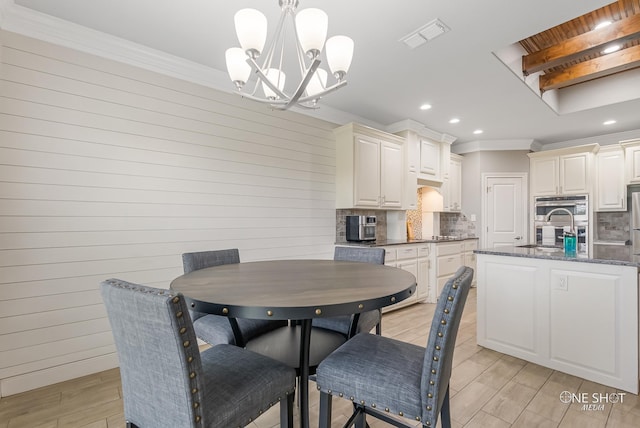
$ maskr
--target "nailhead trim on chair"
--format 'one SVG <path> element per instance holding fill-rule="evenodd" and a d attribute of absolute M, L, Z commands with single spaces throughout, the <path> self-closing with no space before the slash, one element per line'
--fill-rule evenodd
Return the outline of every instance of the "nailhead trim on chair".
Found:
<path fill-rule="evenodd" d="M 452 286 L 452 294 L 447 297 L 447 302 L 444 310 L 443 311 L 445 315 L 450 314 L 454 299 L 459 285 L 464 280 L 464 276 L 455 280 Z M 429 402 L 434 401 L 435 384 L 436 378 L 432 377 L 429 381 L 430 388 L 428 390 L 426 401 Z M 434 353 L 433 360 L 430 371 L 432 375 L 437 375 L 440 362 L 439 356 Z M 441 351 L 445 336 L 442 331 L 438 331 L 435 348 L 436 351 Z M 422 425 L 429 427 L 433 425 L 431 420 L 425 420 Z M 431 411 L 433 408 L 433 404 L 426 404 L 426 411 Z M 447 320 L 443 318 L 440 323 L 441 327 L 447 325 Z M 414 417 L 417 422 L 422 421 L 422 417 L 418 415 Z M 354 402 L 358 400 L 354 397 L 350 395 L 349 399 Z M 398 415 L 402 417 L 405 416 L 403 411 L 398 411 Z M 390 409 L 386 406 L 383 410 L 387 413 L 390 413 Z M 326 392 L 331 395 L 335 395 L 332 390 L 327 390 Z M 376 409 L 376 404 L 372 404 L 371 407 Z M 339 393 L 338 396 L 343 397 L 344 393 Z M 365 404 L 362 399 L 359 404 L 363 405 Z M 316 389 L 321 390 L 320 385 Z"/>
<path fill-rule="evenodd" d="M 426 400 L 427 403 L 426 408 L 427 411 L 431 411 L 437 403 L 434 402 L 435 385 L 437 380 L 435 376 L 429 380 L 429 385 Z M 453 303 L 455 299 L 455 295 L 463 278 L 459 278 L 454 281 L 452 294 L 447 297 L 446 305 L 443 311 L 445 315 L 450 314 Z M 442 349 L 442 344 L 446 338 L 442 331 L 438 331 L 435 347 L 435 351 L 439 353 Z M 439 368 L 439 355 L 434 352 L 433 361 L 431 367 L 431 371 L 432 375 L 437 375 L 437 372 Z M 432 420 L 427 420 L 423 423 L 427 426 L 432 426 Z M 445 326 L 448 322 L 443 318 L 441 322 L 441 326 Z"/>

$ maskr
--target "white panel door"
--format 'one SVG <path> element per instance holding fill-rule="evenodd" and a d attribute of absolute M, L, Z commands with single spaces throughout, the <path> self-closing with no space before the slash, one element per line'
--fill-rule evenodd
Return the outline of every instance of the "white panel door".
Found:
<path fill-rule="evenodd" d="M 625 167 L 624 152 L 622 148 L 618 148 L 604 151 L 602 149 L 596 156 L 597 167 L 596 194 L 596 211 L 626 211 L 626 195 L 625 174 L 624 165 Z"/>
<path fill-rule="evenodd" d="M 421 139 L 420 142 L 420 174 L 432 177 L 440 178 L 440 143 L 434 142 L 429 140 Z"/>
<path fill-rule="evenodd" d="M 589 192 L 589 184 L 587 175 L 589 158 L 587 153 L 582 153 L 578 154 L 561 156 L 559 162 L 560 162 L 559 181 L 559 194 L 580 194 Z"/>
<path fill-rule="evenodd" d="M 541 196 L 558 194 L 559 172 L 558 157 L 532 158 L 530 163 L 531 173 L 531 191 L 533 196 Z"/>
<path fill-rule="evenodd" d="M 381 204 L 379 200 L 380 194 L 380 143 L 376 140 L 361 136 L 355 136 L 355 160 L 354 205 L 360 207 L 377 207 Z"/>
<path fill-rule="evenodd" d="M 403 178 L 405 175 L 403 165 L 403 155 L 401 146 L 393 143 L 389 143 L 382 141 L 380 151 L 381 155 L 380 172 L 380 187 L 381 207 L 394 208 L 402 208 L 402 198 L 404 190 L 403 183 Z"/>
<path fill-rule="evenodd" d="M 487 217 L 486 221 L 487 227 L 487 237 L 486 246 L 490 248 L 505 246 L 517 245 L 523 243 L 526 228 L 525 223 L 523 183 L 524 179 L 521 177 L 487 177 L 486 197 Z"/>

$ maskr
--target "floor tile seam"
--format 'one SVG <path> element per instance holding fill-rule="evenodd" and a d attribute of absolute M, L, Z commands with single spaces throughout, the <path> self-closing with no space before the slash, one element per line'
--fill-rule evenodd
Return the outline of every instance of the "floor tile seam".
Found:
<path fill-rule="evenodd" d="M 537 390 L 526 385 L 519 384 L 517 384 L 530 389 L 535 390 L 536 393 L 532 395 L 514 420 L 514 422 L 510 422 L 503 419 L 496 415 L 490 414 L 492 413 L 486 412 L 497 418 L 504 421 L 510 425 L 510 426 L 514 424 L 522 415 L 527 409 L 539 391 L 539 389 Z M 507 387 L 508 382 L 507 382 L 500 391 L 501 391 Z"/>

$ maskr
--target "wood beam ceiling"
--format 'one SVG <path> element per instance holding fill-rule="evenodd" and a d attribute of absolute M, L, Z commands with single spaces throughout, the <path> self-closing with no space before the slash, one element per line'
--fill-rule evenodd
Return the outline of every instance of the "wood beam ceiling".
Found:
<path fill-rule="evenodd" d="M 640 0 L 619 0 L 614 3 L 543 32 L 532 36 L 519 42 L 529 53 L 522 58 L 522 68 L 524 76 L 537 72 L 543 71 L 539 78 L 539 87 L 541 92 L 553 89 L 558 89 L 640 67 Z M 595 24 L 605 19 L 612 21 L 611 25 L 592 31 Z M 621 45 L 621 50 L 608 54 L 603 53 L 604 49 L 614 44 Z"/>

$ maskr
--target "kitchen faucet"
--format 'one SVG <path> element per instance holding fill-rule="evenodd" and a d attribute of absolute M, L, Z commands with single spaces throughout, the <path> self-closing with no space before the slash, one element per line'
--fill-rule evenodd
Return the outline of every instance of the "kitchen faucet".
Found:
<path fill-rule="evenodd" d="M 570 217 L 570 231 L 571 233 L 575 233 L 574 214 L 569 210 L 565 208 L 559 207 L 548 212 L 545 218 L 545 221 L 548 222 L 550 221 L 550 218 L 553 213 L 560 211 L 566 212 Z"/>

